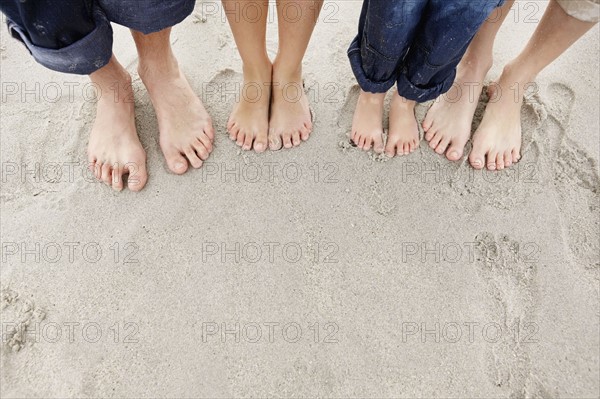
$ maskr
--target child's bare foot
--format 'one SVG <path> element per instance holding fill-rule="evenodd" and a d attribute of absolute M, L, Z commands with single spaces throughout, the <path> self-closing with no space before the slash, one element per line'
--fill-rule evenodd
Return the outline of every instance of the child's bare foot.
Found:
<path fill-rule="evenodd" d="M 358 148 L 368 151 L 373 147 L 374 151 L 379 154 L 383 152 L 384 148 L 383 129 L 383 122 L 384 102 L 386 93 L 369 93 L 361 90 L 354 115 L 352 129 L 351 139 Z"/>
<path fill-rule="evenodd" d="M 520 157 L 521 141 L 522 134 L 521 129 L 521 109 L 526 88 L 535 78 L 520 73 L 509 64 L 505 68 L 497 84 L 502 91 L 490 91 L 491 100 L 487 107 L 482 121 L 473 138 L 473 149 L 469 157 L 471 165 L 476 169 L 501 170 L 519 161 Z M 513 89 L 518 83 L 519 91 L 515 96 Z"/>
<path fill-rule="evenodd" d="M 390 106 L 389 123 L 389 128 L 388 137 L 385 149 L 385 154 L 391 157 L 398 155 L 407 155 L 415 151 L 418 146 L 420 141 L 418 124 L 415 115 L 415 110 L 416 102 L 405 99 L 396 92 Z"/>
<path fill-rule="evenodd" d="M 446 157 L 452 161 L 458 161 L 463 155 L 465 146 L 471 135 L 473 118 L 483 89 L 483 82 L 487 73 L 492 65 L 479 65 L 475 62 L 462 61 L 458 68 L 456 81 L 449 93 L 437 99 L 428 112 L 422 125 L 425 132 L 425 138 L 433 150 L 440 155 L 446 153 Z"/>
<path fill-rule="evenodd" d="M 244 86 L 241 92 L 240 98 L 240 102 L 236 104 L 227 124 L 227 129 L 232 140 L 236 141 L 237 145 L 247 151 L 253 149 L 259 153 L 264 152 L 268 147 L 269 112 L 271 93 L 272 65 L 268 58 L 261 63 L 251 66 L 244 66 Z"/>
<path fill-rule="evenodd" d="M 301 67 L 297 71 L 289 72 L 284 68 L 278 67 L 277 61 L 273 68 L 273 83 L 271 103 L 271 114 L 269 124 L 269 148 L 272 150 L 279 150 L 282 146 L 288 149 L 300 145 L 302 141 L 307 141 L 313 129 L 312 118 L 308 99 L 305 92 L 302 77 Z"/>
<path fill-rule="evenodd" d="M 167 59 L 153 60 L 145 60 L 140 57 L 139 74 L 149 93 L 156 112 L 160 134 L 160 145 L 167 162 L 168 167 L 173 173 L 182 174 L 188 170 L 188 162 L 195 168 L 200 168 L 208 158 L 213 149 L 214 131 L 211 118 L 198 97 L 194 92 L 180 68 L 175 58 L 172 56 Z"/>
<path fill-rule="evenodd" d="M 133 191 L 140 191 L 147 183 L 146 154 L 141 144 L 136 131 L 133 92 L 131 86 L 131 77 L 123 67 L 113 58 L 108 65 L 91 75 L 91 79 L 102 90 L 97 105 L 96 118 L 90 135 L 88 149 L 88 160 L 96 178 L 103 181 L 117 191 L 121 191 L 124 186 L 123 175 L 128 174 L 128 188 Z"/>

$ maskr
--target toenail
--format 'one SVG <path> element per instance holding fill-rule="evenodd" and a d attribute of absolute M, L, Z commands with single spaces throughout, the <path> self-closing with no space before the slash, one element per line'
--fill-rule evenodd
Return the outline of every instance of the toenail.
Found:
<path fill-rule="evenodd" d="M 184 168 L 184 164 L 179 162 L 180 163 L 176 163 L 175 166 L 175 168 L 178 170 L 180 170 Z"/>

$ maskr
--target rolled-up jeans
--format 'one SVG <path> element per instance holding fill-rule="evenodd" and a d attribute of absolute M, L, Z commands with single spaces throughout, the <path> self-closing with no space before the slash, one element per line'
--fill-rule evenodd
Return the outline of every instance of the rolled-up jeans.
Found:
<path fill-rule="evenodd" d="M 48 68 L 61 72 L 76 74 L 89 74 L 105 66 L 112 56 L 113 33 L 110 21 L 146 34 L 160 31 L 177 24 L 191 14 L 194 8 L 195 0 L 0 0 L 0 9 L 6 16 L 9 30 L 12 35 L 24 43 L 36 61 Z"/>
<path fill-rule="evenodd" d="M 503 4 L 505 0 L 364 0 L 359 26 L 359 33 L 349 48 L 348 53 L 353 71 L 361 88 L 365 91 L 373 93 L 384 93 L 396 84 L 400 95 L 407 99 L 422 102 L 434 99 L 450 90 L 456 76 L 456 68 L 468 46 L 483 23 L 493 10 Z"/>

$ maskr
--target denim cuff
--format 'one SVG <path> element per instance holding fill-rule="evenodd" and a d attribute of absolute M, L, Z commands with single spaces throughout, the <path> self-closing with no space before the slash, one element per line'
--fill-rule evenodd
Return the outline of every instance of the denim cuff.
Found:
<path fill-rule="evenodd" d="M 361 89 L 366 92 L 373 93 L 384 93 L 394 86 L 396 79 L 396 75 L 386 81 L 374 81 L 368 77 L 364 70 L 362 60 L 361 50 L 358 44 L 358 39 L 355 39 L 348 51 L 348 55 L 353 72 Z"/>
<path fill-rule="evenodd" d="M 161 31 L 174 26 L 180 23 L 194 11 L 196 0 L 136 0 L 132 1 L 114 0 L 100 0 L 99 3 L 104 10 L 108 19 L 113 22 L 144 34 L 149 34 Z"/>
<path fill-rule="evenodd" d="M 36 46 L 31 42 L 27 33 L 20 26 L 8 19 L 8 28 L 12 36 L 22 41 L 38 63 L 48 68 L 59 72 L 83 75 L 88 75 L 108 64 L 112 56 L 113 34 L 112 28 L 108 20 L 100 8 L 96 8 L 93 13 L 96 27 L 89 34 L 78 41 L 66 47 L 58 49 L 53 49 Z"/>
<path fill-rule="evenodd" d="M 400 74 L 397 85 L 399 95 L 409 100 L 415 101 L 419 103 L 423 103 L 437 98 L 443 94 L 447 93 L 451 88 L 454 82 L 456 75 L 456 70 L 452 70 L 454 71 L 446 77 L 442 83 L 429 87 L 421 87 L 414 84 L 410 81 L 405 73 Z"/>

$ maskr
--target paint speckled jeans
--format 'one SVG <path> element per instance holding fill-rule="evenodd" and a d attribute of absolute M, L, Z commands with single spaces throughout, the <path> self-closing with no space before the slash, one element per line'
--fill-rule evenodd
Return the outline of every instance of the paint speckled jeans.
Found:
<path fill-rule="evenodd" d="M 456 67 L 479 28 L 495 8 L 503 4 L 505 0 L 365 0 L 360 18 L 358 35 L 352 43 L 348 51 L 351 66 L 361 88 L 367 92 L 378 93 L 386 92 L 396 84 L 400 95 L 413 101 L 424 102 L 436 98 L 450 89 L 456 76 Z"/>
<path fill-rule="evenodd" d="M 192 13 L 196 0 L 7 0 L 0 0 L 0 11 L 6 15 L 9 30 L 13 36 L 25 44 L 37 62 L 48 68 L 61 72 L 76 74 L 90 74 L 108 63 L 112 54 L 113 34 L 110 21 L 147 34 L 159 31 L 177 24 Z"/>

